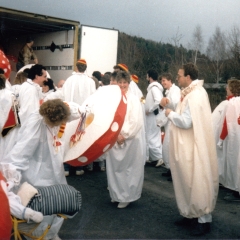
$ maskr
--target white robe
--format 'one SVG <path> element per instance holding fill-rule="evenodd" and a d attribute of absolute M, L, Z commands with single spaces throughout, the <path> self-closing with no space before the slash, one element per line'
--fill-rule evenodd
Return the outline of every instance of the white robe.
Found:
<path fill-rule="evenodd" d="M 171 109 L 175 111 L 176 108 L 178 103 L 180 100 L 181 96 L 181 92 L 179 87 L 174 84 L 173 83 L 169 90 L 166 91 L 166 96 L 169 100 L 169 104 L 167 104 L 165 108 L 167 108 Z M 167 120 L 166 124 L 164 125 L 165 133 L 163 144 L 162 152 L 163 156 L 163 160 L 165 164 L 165 167 L 169 169 L 170 168 L 169 163 L 169 143 L 170 145 L 169 138 L 169 134 L 170 120 Z"/>
<path fill-rule="evenodd" d="M 127 111 L 121 133 L 124 136 L 125 140 L 124 144 L 120 145 L 117 143 L 107 152 L 106 165 L 109 191 L 111 199 L 117 202 L 131 202 L 136 200 L 140 198 L 142 190 L 144 175 L 144 170 L 143 143 L 142 133 L 143 129 L 143 119 L 141 105 L 139 99 L 135 96 L 128 90 L 127 97 Z"/>
<path fill-rule="evenodd" d="M 218 170 L 215 143 L 211 118 L 211 110 L 207 94 L 202 86 L 203 82 L 197 80 L 192 82 L 189 86 L 182 91 L 183 100 L 179 102 L 175 112 L 172 111 L 168 116 L 172 123 L 170 127 L 170 146 L 169 159 L 172 175 L 175 194 L 179 211 L 182 216 L 189 218 L 197 218 L 210 213 L 213 211 L 215 206 L 218 192 Z"/>
<path fill-rule="evenodd" d="M 138 86 L 135 82 L 131 80 L 129 85 L 129 89 L 134 95 L 138 97 L 138 99 L 141 99 L 143 96 L 142 91 L 140 90 Z"/>
<path fill-rule="evenodd" d="M 212 120 L 214 132 L 215 142 L 217 145 L 219 142 L 224 120 L 226 115 L 226 109 L 228 104 L 228 100 L 224 100 L 215 108 L 212 114 Z M 225 154 L 226 156 L 227 138 L 223 143 L 221 148 L 216 145 L 217 155 L 218 162 L 219 176 L 219 181 L 223 186 L 227 186 L 229 184 L 225 184 L 227 179 L 226 172 L 226 161 Z"/>
<path fill-rule="evenodd" d="M 73 73 L 73 75 L 68 78 L 65 82 L 62 88 L 62 93 L 64 97 L 65 102 L 66 101 L 78 103 L 80 105 L 85 101 L 87 97 L 88 97 L 96 91 L 96 88 L 94 80 L 87 76 L 86 74 L 82 73 Z"/>
<path fill-rule="evenodd" d="M 42 116 L 40 115 L 38 110 L 31 114 L 28 118 L 28 122 L 22 125 L 19 131 L 17 142 L 13 149 L 4 157 L 2 164 L 9 164 L 14 166 L 17 170 L 22 172 L 22 182 L 26 181 L 32 185 L 36 187 L 43 186 L 48 186 L 56 184 L 67 184 L 66 179 L 64 174 L 63 165 L 63 161 L 64 143 L 59 139 L 62 144 L 63 145 L 59 146 L 57 152 L 53 144 L 53 136 L 58 133 L 59 127 L 50 128 L 46 124 Z M 71 117 L 69 121 L 76 119 L 80 117 L 78 110 L 80 106 L 74 103 L 69 103 L 71 111 Z"/>
<path fill-rule="evenodd" d="M 26 121 L 27 122 L 30 115 L 32 113 L 39 109 L 40 105 L 40 100 L 44 99 L 43 98 L 42 93 L 42 89 L 38 84 L 34 83 L 31 79 L 27 79 L 27 81 L 23 83 L 20 87 L 19 92 L 19 98 L 18 98 L 20 110 L 19 108 L 19 116 L 21 124 L 22 125 L 24 125 Z"/>
<path fill-rule="evenodd" d="M 145 107 L 145 111 L 149 113 L 146 117 L 146 131 L 147 141 L 149 149 L 149 157 L 152 161 L 156 161 L 162 158 L 162 151 L 161 134 L 160 129 L 157 125 L 156 119 L 156 115 L 154 115 L 153 111 L 158 108 L 160 102 L 163 96 L 162 91 L 163 93 L 163 89 L 162 86 L 157 82 L 155 81 L 149 85 L 147 89 L 148 92 L 146 98 Z"/>
<path fill-rule="evenodd" d="M 144 156 L 144 162 L 149 159 L 149 150 L 147 142 L 146 129 L 146 121 L 145 108 L 144 104 L 142 100 L 143 95 L 141 90 L 140 90 L 138 86 L 135 82 L 131 80 L 129 86 L 129 90 L 138 98 L 141 103 L 143 115 L 144 123 L 144 130 L 142 131 L 143 137 L 144 146 L 147 146 L 143 148 L 145 149 Z"/>
<path fill-rule="evenodd" d="M 221 172 L 220 179 L 223 186 L 232 190 L 236 191 L 240 191 L 240 150 L 239 146 L 240 140 L 240 126 L 238 123 L 238 118 L 240 115 L 240 97 L 234 97 L 227 101 L 227 106 L 225 107 L 225 111 L 223 111 L 223 117 L 222 123 L 226 117 L 227 124 L 228 134 L 224 140 L 223 139 L 222 149 L 220 149 L 217 146 L 218 152 L 222 151 L 222 155 L 218 155 L 219 164 L 219 168 Z M 219 125 L 220 135 L 221 133 L 223 124 Z"/>
<path fill-rule="evenodd" d="M 13 98 L 15 98 L 13 92 L 8 89 L 5 88 L 5 89 L 0 90 L 0 132 L 2 132 L 2 130 L 7 120 L 10 109 L 12 106 L 13 102 Z M 9 131 L 7 135 L 3 137 L 1 133 L 0 136 L 0 163 L 4 157 L 13 147 L 16 141 L 16 139 L 19 127 L 16 126 Z"/>

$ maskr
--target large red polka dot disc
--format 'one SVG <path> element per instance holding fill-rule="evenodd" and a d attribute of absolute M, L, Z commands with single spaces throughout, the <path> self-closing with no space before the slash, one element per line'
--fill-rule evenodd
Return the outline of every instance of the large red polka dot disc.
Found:
<path fill-rule="evenodd" d="M 4 74 L 7 79 L 9 78 L 11 71 L 11 66 L 8 59 L 4 53 L 2 53 L 4 52 L 0 50 L 0 69 L 1 67 L 4 71 Z"/>
<path fill-rule="evenodd" d="M 77 120 L 67 123 L 63 139 L 65 139 L 65 152 L 64 161 L 73 166 L 81 166 L 88 165 L 102 155 L 107 151 L 112 148 L 115 143 L 123 125 L 126 112 L 127 108 L 127 100 L 125 96 L 117 85 L 111 85 L 99 88 L 96 92 L 86 99 L 82 106 L 88 106 L 92 115 L 94 116 L 92 120 L 88 126 L 86 126 L 85 131 L 80 141 L 78 141 L 74 147 L 70 147 L 69 141 L 71 137 L 75 132 L 79 122 L 79 120 Z"/>

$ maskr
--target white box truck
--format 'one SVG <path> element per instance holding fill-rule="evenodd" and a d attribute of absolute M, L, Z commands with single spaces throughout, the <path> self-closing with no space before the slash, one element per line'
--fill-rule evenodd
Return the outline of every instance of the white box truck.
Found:
<path fill-rule="evenodd" d="M 0 7 L 0 46 L 4 51 L 6 55 L 12 56 L 12 59 L 17 59 L 18 53 L 24 44 L 27 37 L 30 36 L 34 38 L 34 42 L 33 49 L 38 58 L 39 64 L 44 65 L 55 83 L 61 79 L 65 79 L 69 77 L 75 69 L 76 61 L 80 58 L 84 58 L 87 62 L 87 72 L 90 77 L 93 71 L 99 71 L 102 73 L 109 71 L 113 71 L 113 67 L 116 63 L 117 59 L 118 37 L 118 30 L 90 26 L 84 25 L 80 25 L 80 22 L 26 12 Z M 15 62 L 11 62 L 12 67 L 11 82 L 14 79 L 16 72 Z"/>

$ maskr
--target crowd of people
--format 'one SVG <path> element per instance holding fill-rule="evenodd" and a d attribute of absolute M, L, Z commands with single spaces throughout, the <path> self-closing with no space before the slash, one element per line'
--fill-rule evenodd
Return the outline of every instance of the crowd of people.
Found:
<path fill-rule="evenodd" d="M 30 68 L 18 73 L 12 86 L 9 82 L 9 76 L 0 63 L 0 107 L 1 111 L 0 120 L 0 174 L 8 201 L 11 215 L 43 224 L 46 216 L 28 207 L 19 196 L 18 191 L 25 182 L 34 187 L 51 186 L 58 184 L 67 184 L 66 178 L 70 173 L 70 166 L 63 162 L 65 140 L 61 137 L 64 132 L 64 127 L 68 122 L 81 117 L 87 110 L 81 106 L 85 100 L 101 88 L 111 85 L 118 85 L 127 99 L 127 109 L 123 125 L 114 146 L 100 157 L 94 161 L 98 163 L 101 171 L 106 171 L 108 183 L 108 188 L 111 202 L 118 202 L 117 208 L 124 208 L 141 197 L 144 178 L 144 168 L 145 164 L 166 168 L 164 175 L 173 183 L 178 209 L 182 218 L 174 222 L 179 226 L 192 225 L 191 235 L 195 236 L 204 235 L 210 231 L 210 225 L 218 194 L 219 184 L 232 190 L 232 194 L 225 197 L 226 200 L 240 200 L 239 195 L 240 180 L 239 175 L 239 151 L 237 145 L 240 139 L 239 129 L 240 121 L 240 80 L 229 80 L 227 86 L 227 100 L 223 101 L 212 113 L 207 92 L 203 87 L 203 80 L 198 80 L 198 69 L 193 63 L 187 63 L 179 68 L 176 86 L 171 73 L 165 73 L 159 76 L 157 70 L 149 69 L 146 73 L 146 80 L 148 84 L 146 97 L 138 86 L 139 79 L 137 75 L 131 75 L 127 65 L 122 63 L 113 66 L 113 72 L 102 73 L 95 70 L 90 78 L 86 73 L 87 63 L 86 59 L 79 59 L 76 64 L 76 70 L 65 80 L 61 80 L 56 84 L 48 75 L 45 67 L 37 62 L 36 57 L 32 56 L 36 64 Z M 45 239 L 59 239 L 58 232 L 64 220 L 56 217 Z M 83 175 L 86 168 L 89 172 L 93 170 L 93 163 L 85 167 L 74 167 L 75 175 Z M 35 235 L 40 235 L 43 228 L 39 227 L 35 230 Z M 28 39 L 26 47 L 31 48 L 32 39 Z"/>

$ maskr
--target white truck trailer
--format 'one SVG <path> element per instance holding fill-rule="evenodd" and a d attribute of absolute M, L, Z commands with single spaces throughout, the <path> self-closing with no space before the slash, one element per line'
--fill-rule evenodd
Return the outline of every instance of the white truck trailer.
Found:
<path fill-rule="evenodd" d="M 0 46 L 4 51 L 6 55 L 12 56 L 12 59 L 17 59 L 19 51 L 25 43 L 26 38 L 30 36 L 34 38 L 34 42 L 33 49 L 38 58 L 39 64 L 44 65 L 55 83 L 61 79 L 65 79 L 69 77 L 75 69 L 76 60 L 83 57 L 87 62 L 87 72 L 90 77 L 93 71 L 99 71 L 102 73 L 113 70 L 113 67 L 116 63 L 117 59 L 118 37 L 118 30 L 90 26 L 84 25 L 80 25 L 80 22 L 26 12 L 0 7 Z M 15 76 L 16 72 L 15 62 L 11 61 L 12 69 L 11 82 Z"/>

